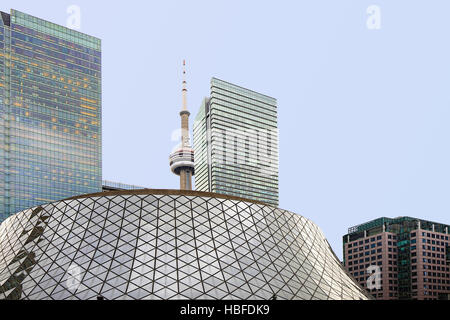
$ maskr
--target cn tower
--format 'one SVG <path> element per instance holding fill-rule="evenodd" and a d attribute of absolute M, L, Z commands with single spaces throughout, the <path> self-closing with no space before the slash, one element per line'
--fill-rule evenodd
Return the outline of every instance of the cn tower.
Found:
<path fill-rule="evenodd" d="M 170 166 L 172 172 L 180 177 L 180 190 L 192 190 L 192 177 L 194 174 L 194 151 L 190 145 L 189 130 L 189 119 L 190 113 L 187 109 L 187 93 L 186 70 L 186 64 L 183 60 L 183 71 L 182 94 L 182 109 L 180 113 L 181 121 L 181 143 L 178 149 L 170 155 Z"/>

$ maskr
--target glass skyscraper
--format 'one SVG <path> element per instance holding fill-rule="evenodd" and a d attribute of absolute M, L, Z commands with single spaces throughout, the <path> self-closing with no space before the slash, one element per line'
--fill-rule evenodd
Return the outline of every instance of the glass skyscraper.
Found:
<path fill-rule="evenodd" d="M 223 194 L 261 201 L 274 206 L 278 206 L 279 199 L 278 192 L 278 142 L 277 103 L 276 99 L 215 78 L 211 82 L 211 95 L 203 101 L 194 123 L 195 179 L 196 190 Z"/>
<path fill-rule="evenodd" d="M 102 191 L 101 150 L 101 40 L 37 18 L 12 9 L 10 14 L 1 12 L 0 28 L 0 222 L 13 213 L 33 206 L 81 194 Z"/>

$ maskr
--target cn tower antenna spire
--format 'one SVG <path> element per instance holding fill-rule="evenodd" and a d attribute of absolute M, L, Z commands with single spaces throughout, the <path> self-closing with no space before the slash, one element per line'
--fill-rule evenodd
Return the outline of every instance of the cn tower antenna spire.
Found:
<path fill-rule="evenodd" d="M 183 100 L 182 107 L 182 111 L 187 111 L 187 90 L 186 71 L 186 62 L 187 61 L 183 60 L 183 73 L 182 92 L 182 96 Z"/>
<path fill-rule="evenodd" d="M 190 114 L 187 107 L 187 93 L 186 70 L 186 61 L 183 59 L 183 70 L 182 93 L 182 106 L 180 114 L 181 120 L 181 141 L 180 148 L 170 155 L 170 164 L 172 172 L 180 176 L 180 190 L 192 190 L 192 177 L 194 174 L 194 150 L 191 148 L 189 134 L 189 118 Z"/>

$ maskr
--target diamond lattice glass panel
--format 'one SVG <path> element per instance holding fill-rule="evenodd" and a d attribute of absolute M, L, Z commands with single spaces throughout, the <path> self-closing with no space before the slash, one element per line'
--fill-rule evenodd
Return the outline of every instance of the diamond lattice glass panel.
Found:
<path fill-rule="evenodd" d="M 179 192 L 146 190 L 139 192 L 134 191 L 76 198 L 26 210 L 10 217 L 0 225 L 0 299 L 95 299 L 100 295 L 107 299 L 272 299 L 368 299 L 367 293 L 347 274 L 329 246 L 323 234 L 317 226 L 307 219 L 291 212 L 243 200 L 230 200 L 223 196 L 192 192 L 187 196 Z"/>

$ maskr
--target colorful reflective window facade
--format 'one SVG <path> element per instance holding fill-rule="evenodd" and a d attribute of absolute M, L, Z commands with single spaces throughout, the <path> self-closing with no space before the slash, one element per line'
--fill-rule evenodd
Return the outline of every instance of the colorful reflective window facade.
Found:
<path fill-rule="evenodd" d="M 78 32 L 34 17 L 12 9 L 10 14 L 3 13 L 0 25 L 0 110 L 1 114 L 0 145 L 0 222 L 11 214 L 33 206 L 81 194 L 102 191 L 101 150 L 101 43 L 99 39 Z"/>
<path fill-rule="evenodd" d="M 278 193 L 278 142 L 277 103 L 276 99 L 215 78 L 211 82 L 211 96 L 203 101 L 195 120 L 194 128 L 195 169 L 196 175 L 195 182 L 196 190 L 235 196 L 261 201 L 278 207 L 279 198 Z"/>

